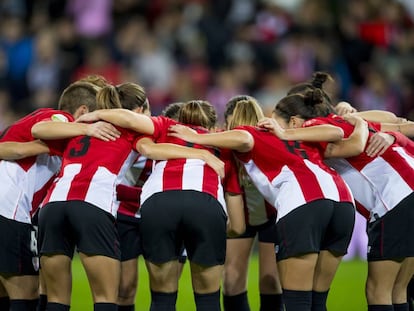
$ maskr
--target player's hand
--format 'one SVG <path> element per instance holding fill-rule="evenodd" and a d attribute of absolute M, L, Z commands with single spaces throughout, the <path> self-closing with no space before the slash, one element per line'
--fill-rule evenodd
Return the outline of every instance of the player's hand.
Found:
<path fill-rule="evenodd" d="M 348 114 L 352 113 L 357 112 L 357 109 L 352 106 L 347 102 L 343 101 L 341 101 L 335 106 L 335 110 L 338 115 L 343 116 L 347 114 Z"/>
<path fill-rule="evenodd" d="M 395 140 L 395 137 L 389 134 L 381 132 L 378 132 L 373 135 L 370 138 L 368 142 L 366 150 L 366 154 L 371 157 L 380 156 L 387 150 L 389 146 L 393 144 Z"/>
<path fill-rule="evenodd" d="M 114 141 L 118 138 L 119 138 L 121 134 L 120 131 L 115 128 L 112 124 L 103 121 L 99 121 L 94 123 L 88 124 L 87 129 L 87 133 L 86 135 L 100 139 L 104 141 Z"/>
<path fill-rule="evenodd" d="M 82 122 L 87 123 L 92 122 L 99 121 L 98 110 L 95 110 L 95 111 L 87 113 L 86 113 L 82 115 L 76 119 L 76 122 Z"/>
<path fill-rule="evenodd" d="M 184 125 L 177 124 L 175 125 L 170 126 L 168 135 L 171 136 L 176 137 L 189 142 L 193 142 L 193 139 L 198 135 L 196 131 Z"/>
<path fill-rule="evenodd" d="M 208 166 L 209 166 L 222 178 L 224 178 L 225 174 L 225 166 L 224 162 L 210 152 L 206 150 L 205 153 L 204 160 Z"/>
<path fill-rule="evenodd" d="M 277 136 L 281 136 L 279 135 L 284 132 L 284 130 L 275 119 L 266 117 L 258 121 L 257 126 L 268 129 L 269 131 L 270 132 Z"/>

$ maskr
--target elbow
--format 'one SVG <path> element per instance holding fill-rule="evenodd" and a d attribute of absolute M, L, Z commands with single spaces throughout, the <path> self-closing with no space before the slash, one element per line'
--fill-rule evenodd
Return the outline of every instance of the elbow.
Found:
<path fill-rule="evenodd" d="M 148 144 L 139 144 L 137 151 L 142 155 L 148 158 L 152 159 L 153 154 L 151 153 L 152 149 L 150 145 Z"/>
<path fill-rule="evenodd" d="M 237 144 L 238 146 L 237 151 L 240 152 L 247 152 L 251 150 L 254 144 L 254 139 L 251 134 L 247 132 L 246 132 L 241 133 L 237 138 Z"/>
<path fill-rule="evenodd" d="M 31 133 L 34 138 L 41 138 L 40 135 L 39 124 L 35 124 L 31 129 Z"/>

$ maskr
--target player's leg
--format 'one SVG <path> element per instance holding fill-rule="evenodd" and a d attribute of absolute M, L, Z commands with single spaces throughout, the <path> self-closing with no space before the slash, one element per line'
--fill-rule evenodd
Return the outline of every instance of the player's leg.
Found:
<path fill-rule="evenodd" d="M 408 285 L 414 273 L 414 257 L 409 257 L 404 260 L 402 264 L 393 288 L 392 297 L 392 301 L 394 306 L 394 310 L 407 310 L 408 306 L 407 291 Z"/>
<path fill-rule="evenodd" d="M 224 310 L 229 311 L 234 310 L 238 310 L 242 311 L 246 310 L 250 310 L 247 295 L 247 278 L 250 254 L 251 254 L 251 249 L 255 238 L 242 235 L 242 237 L 227 239 L 226 252 L 226 258 L 224 266 L 223 283 L 223 298 Z"/>

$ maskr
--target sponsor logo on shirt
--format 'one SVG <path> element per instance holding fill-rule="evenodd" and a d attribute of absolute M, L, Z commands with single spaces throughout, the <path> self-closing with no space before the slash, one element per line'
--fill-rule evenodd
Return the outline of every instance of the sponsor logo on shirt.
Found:
<path fill-rule="evenodd" d="M 51 116 L 51 120 L 53 121 L 62 122 L 68 122 L 68 118 L 65 116 L 61 114 L 55 114 Z"/>

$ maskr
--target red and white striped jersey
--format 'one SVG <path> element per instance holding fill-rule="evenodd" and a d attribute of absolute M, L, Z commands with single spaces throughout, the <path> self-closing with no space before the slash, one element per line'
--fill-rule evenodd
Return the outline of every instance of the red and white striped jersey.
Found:
<path fill-rule="evenodd" d="M 104 141 L 88 136 L 80 136 L 70 139 L 67 144 L 63 153 L 62 167 L 57 177 L 48 192 L 43 204 L 56 201 L 66 201 L 79 200 L 88 202 L 115 216 L 120 202 L 116 200 L 116 185 L 120 183 L 127 171 L 137 159 L 138 154 L 134 151 L 138 137 L 137 133 L 122 128 L 118 128 L 122 136 L 115 141 Z"/>
<path fill-rule="evenodd" d="M 326 162 L 336 170 L 343 177 L 350 187 L 356 200 L 367 210 L 360 212 L 364 215 L 369 215 L 370 221 L 382 216 L 392 209 L 407 196 L 413 192 L 414 186 L 414 158 L 404 148 L 397 144 L 393 144 L 386 150 L 382 156 L 370 157 L 364 152 L 357 156 L 344 159 L 330 159 Z M 304 126 L 310 126 L 324 124 L 331 124 L 339 127 L 344 130 L 345 137 L 349 137 L 355 128 L 341 117 L 334 115 L 330 115 L 327 117 L 315 118 L 304 123 Z M 370 136 L 380 129 L 379 123 L 369 122 Z"/>
<path fill-rule="evenodd" d="M 1 182 L 0 193 L 1 206 L 0 207 L 0 215 L 10 219 L 25 223 L 31 223 L 31 216 L 37 209 L 46 192 L 45 186 L 56 173 L 60 167 L 61 161 L 60 157 L 56 155 L 44 154 L 14 161 L 0 161 L 0 178 Z M 61 111 L 47 108 L 43 108 L 35 111 L 19 120 L 1 133 L 0 138 L 1 142 L 11 141 L 20 142 L 27 142 L 35 140 L 31 133 L 32 126 L 38 122 L 55 120 L 60 121 L 73 121 L 73 117 L 68 113 Z M 52 145 L 56 148 L 56 142 Z"/>
<path fill-rule="evenodd" d="M 218 174 L 202 160 L 194 159 L 173 159 L 165 161 L 156 161 L 151 174 L 142 189 L 141 200 L 141 205 L 147 199 L 155 193 L 170 190 L 193 190 L 208 193 L 218 200 L 226 211 L 223 190 Z M 179 145 L 208 150 L 213 153 L 218 152 L 216 149 L 195 144 L 191 144 L 178 138 L 172 137 L 167 135 L 171 125 L 177 124 L 177 122 L 171 119 L 161 116 L 157 117 L 152 117 L 154 128 L 154 140 L 158 143 L 174 143 Z M 200 133 L 206 133 L 208 130 L 198 127 L 191 127 Z"/>
<path fill-rule="evenodd" d="M 235 128 L 247 131 L 254 137 L 254 145 L 251 151 L 244 153 L 240 153 L 236 152 L 236 157 L 242 161 L 250 178 L 266 200 L 276 208 L 277 212 L 277 221 L 298 207 L 310 202 L 321 199 L 328 199 L 340 202 L 353 202 L 353 197 L 348 187 L 345 183 L 338 175 L 308 159 L 317 157 L 319 151 L 313 151 L 313 149 L 305 150 L 299 142 L 282 141 L 271 133 L 264 129 L 250 126 L 242 126 Z M 309 156 L 308 152 L 316 152 Z"/>
<path fill-rule="evenodd" d="M 120 184 L 131 186 L 142 187 L 150 175 L 152 170 L 153 160 L 147 158 L 141 155 L 139 155 L 138 159 L 126 174 Z M 118 209 L 118 213 L 123 215 L 138 218 L 140 218 L 139 207 L 140 209 L 140 199 L 138 196 L 135 201 L 121 201 Z"/>

